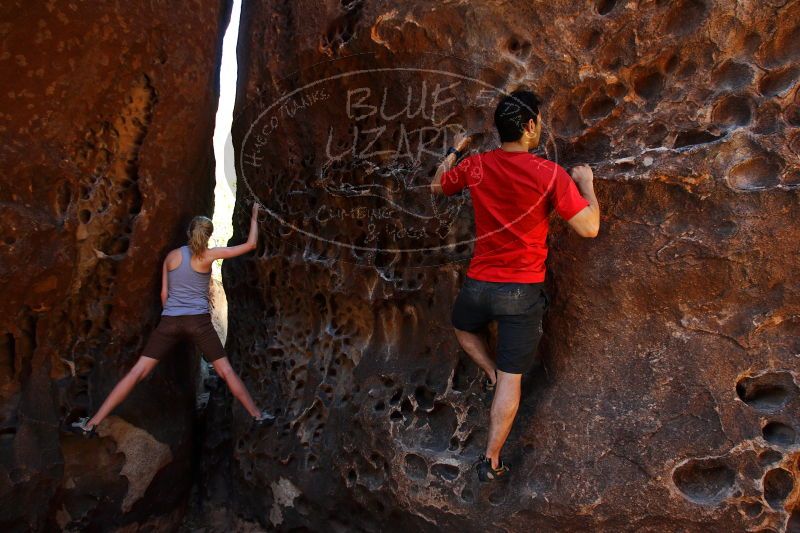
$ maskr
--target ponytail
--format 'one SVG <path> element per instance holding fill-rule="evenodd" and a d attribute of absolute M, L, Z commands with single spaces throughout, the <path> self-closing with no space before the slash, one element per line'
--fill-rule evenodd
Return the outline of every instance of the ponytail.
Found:
<path fill-rule="evenodd" d="M 208 242 L 213 232 L 213 226 L 212 222 L 209 218 L 202 216 L 197 216 L 192 219 L 187 233 L 189 241 L 189 247 L 193 256 L 201 257 L 208 247 Z"/>

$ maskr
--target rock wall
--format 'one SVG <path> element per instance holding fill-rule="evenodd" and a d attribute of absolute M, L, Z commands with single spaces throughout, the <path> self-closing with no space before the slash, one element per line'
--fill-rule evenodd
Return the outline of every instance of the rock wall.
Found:
<path fill-rule="evenodd" d="M 210 453 L 220 452 L 230 431 L 232 485 L 216 496 L 231 499 L 238 513 L 282 530 L 446 531 L 775 531 L 800 529 L 798 342 L 800 330 L 797 278 L 800 132 L 800 2 L 709 1 L 477 2 L 302 1 L 249 3 L 244 9 L 240 46 L 240 86 L 235 136 L 239 167 L 238 234 L 244 236 L 249 203 L 254 195 L 270 209 L 256 256 L 224 269 L 230 310 L 228 346 L 258 401 L 280 414 L 276 429 L 251 431 L 238 405 L 232 426 L 221 425 Z M 449 326 L 450 309 L 464 274 L 471 215 L 466 196 L 439 204 L 408 184 L 429 181 L 437 156 L 405 157 L 409 131 L 436 137 L 423 123 L 444 129 L 430 106 L 434 88 L 458 79 L 441 111 L 473 136 L 472 150 L 496 147 L 492 116 L 499 91 L 529 85 L 544 98 L 545 154 L 567 167 L 583 161 L 593 165 L 604 216 L 599 238 L 584 241 L 556 222 L 552 228 L 549 282 L 552 301 L 540 350 L 542 365 L 525 382 L 523 404 L 504 453 L 514 472 L 508 485 L 479 486 L 469 465 L 483 449 L 488 421 L 476 368 L 459 349 Z M 398 226 L 421 228 L 423 233 L 397 232 Z M 387 218 L 373 209 L 391 204 Z"/>
<path fill-rule="evenodd" d="M 211 142 L 218 91 L 217 73 L 223 27 L 229 16 L 230 2 L 185 2 L 178 6 L 162 2 L 11 2 L 0 5 L 0 167 L 0 287 L 0 492 L 0 528 L 6 531 L 171 529 L 180 521 L 190 488 L 195 356 L 184 349 L 162 365 L 100 429 L 101 439 L 86 441 L 61 433 L 62 426 L 95 410 L 114 384 L 134 363 L 159 315 L 160 264 L 166 251 L 182 242 L 189 217 L 213 210 L 213 159 Z"/>

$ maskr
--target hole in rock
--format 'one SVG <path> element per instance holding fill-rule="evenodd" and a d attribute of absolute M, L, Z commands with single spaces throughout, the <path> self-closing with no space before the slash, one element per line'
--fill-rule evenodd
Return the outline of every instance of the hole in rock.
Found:
<path fill-rule="evenodd" d="M 436 451 L 444 451 L 448 449 L 451 439 L 457 428 L 458 422 L 456 414 L 452 407 L 448 404 L 442 403 L 436 403 L 428 415 L 427 420 L 430 430 L 423 441 L 424 446 L 429 449 Z"/>
<path fill-rule="evenodd" d="M 634 75 L 633 84 L 634 91 L 641 97 L 648 102 L 652 102 L 658 99 L 664 87 L 664 77 L 660 72 L 652 70 L 643 70 Z"/>
<path fill-rule="evenodd" d="M 586 120 L 595 120 L 603 118 L 612 112 L 616 104 L 615 100 L 605 95 L 601 94 L 588 99 L 581 109 L 581 115 Z"/>
<path fill-rule="evenodd" d="M 728 95 L 719 100 L 716 104 L 712 112 L 712 120 L 716 123 L 727 126 L 745 126 L 751 122 L 752 118 L 752 102 L 747 96 Z"/>
<path fill-rule="evenodd" d="M 670 130 L 662 123 L 655 123 L 649 127 L 644 139 L 647 147 L 650 148 L 660 147 Z"/>
<path fill-rule="evenodd" d="M 446 464 L 436 464 L 431 467 L 431 473 L 436 476 L 448 481 L 452 481 L 458 478 L 460 473 L 459 469 L 455 466 Z"/>
<path fill-rule="evenodd" d="M 774 509 L 781 509 L 785 500 L 792 491 L 794 481 L 791 473 L 782 468 L 778 468 L 768 471 L 763 480 L 764 497 L 768 504 Z"/>
<path fill-rule="evenodd" d="M 399 403 L 402 397 L 403 390 L 404 389 L 400 388 L 393 394 L 389 401 L 390 405 L 395 405 Z"/>
<path fill-rule="evenodd" d="M 126 253 L 129 247 L 130 243 L 129 239 L 126 237 L 116 238 L 113 243 L 109 255 L 115 255 L 122 254 Z"/>
<path fill-rule="evenodd" d="M 515 37 L 510 38 L 506 45 L 506 49 L 512 54 L 518 57 L 525 57 L 530 53 L 532 46 L 531 42 L 528 41 L 515 36 Z"/>
<path fill-rule="evenodd" d="M 677 468 L 673 474 L 673 480 L 676 486 L 689 500 L 702 505 L 714 505 L 724 500 L 732 491 L 735 480 L 735 472 L 725 464 L 718 460 L 712 459 L 710 460 L 691 460 Z"/>
<path fill-rule="evenodd" d="M 72 192 L 72 187 L 68 180 L 64 180 L 60 185 L 57 192 L 56 207 L 59 216 L 63 217 L 66 213 L 71 202 Z"/>
<path fill-rule="evenodd" d="M 460 441 L 457 437 L 453 436 L 452 438 L 451 436 L 450 443 L 448 449 L 450 451 L 456 451 L 459 449 L 460 445 Z"/>
<path fill-rule="evenodd" d="M 751 191 L 767 189 L 778 185 L 779 181 L 781 167 L 777 162 L 772 159 L 759 156 L 747 160 L 734 166 L 730 171 L 728 177 L 728 181 L 732 188 L 744 191 Z"/>
<path fill-rule="evenodd" d="M 409 414 L 413 412 L 413 408 L 412 404 L 409 399 L 408 400 L 407 398 L 402 401 L 401 406 L 401 412 L 407 414 Z"/>
<path fill-rule="evenodd" d="M 797 395 L 798 387 L 789 372 L 770 372 L 756 376 L 749 376 L 741 378 L 736 385 L 737 396 L 748 405 L 756 410 L 769 412 L 778 410 Z"/>
<path fill-rule="evenodd" d="M 91 211 L 90 211 L 86 209 L 83 209 L 79 212 L 78 217 L 80 222 L 84 224 L 88 223 L 91 219 L 92 215 Z"/>
<path fill-rule="evenodd" d="M 602 15 L 606 15 L 610 13 L 614 8 L 616 6 L 617 0 L 597 0 L 596 6 L 598 14 Z"/>
<path fill-rule="evenodd" d="M 763 510 L 763 505 L 758 502 L 747 502 L 742 505 L 742 509 L 747 516 L 751 518 L 754 518 L 760 515 Z"/>
<path fill-rule="evenodd" d="M 739 89 L 748 85 L 753 81 L 754 73 L 752 69 L 749 65 L 732 61 L 727 61 L 713 71 L 711 78 L 712 85 L 723 90 L 734 90 Z"/>
<path fill-rule="evenodd" d="M 781 452 L 774 450 L 765 450 L 758 454 L 758 464 L 762 466 L 772 465 L 779 462 L 783 459 L 783 455 Z"/>
<path fill-rule="evenodd" d="M 676 137 L 673 147 L 676 149 L 691 146 L 705 144 L 715 141 L 724 136 L 722 135 L 716 135 L 705 130 L 690 130 L 681 132 Z"/>
<path fill-rule="evenodd" d="M 470 381 L 468 373 L 472 370 L 465 354 L 461 353 L 460 354 L 453 372 L 452 381 L 452 387 L 454 391 L 464 391 L 469 387 Z"/>
<path fill-rule="evenodd" d="M 793 66 L 789 66 L 782 69 L 769 72 L 763 76 L 758 85 L 758 90 L 763 96 L 770 97 L 779 95 L 793 86 L 795 81 L 800 73 L 800 68 Z"/>
<path fill-rule="evenodd" d="M 416 388 L 414 395 L 417 401 L 418 405 L 421 410 L 428 411 L 432 409 L 434 405 L 434 400 L 435 394 L 430 390 L 426 387 L 420 386 Z"/>
<path fill-rule="evenodd" d="M 598 131 L 590 131 L 576 140 L 572 145 L 572 157 L 579 160 L 583 160 L 588 163 L 592 163 L 606 159 L 611 150 L 610 145 L 610 138 L 606 135 Z"/>
<path fill-rule="evenodd" d="M 596 29 L 589 29 L 583 36 L 581 41 L 584 47 L 588 50 L 592 50 L 598 46 L 602 37 L 602 32 Z"/>
<path fill-rule="evenodd" d="M 793 428 L 780 422 L 773 421 L 767 423 L 762 429 L 762 434 L 765 440 L 770 443 L 779 446 L 788 446 L 795 443 L 796 437 L 796 433 Z"/>
<path fill-rule="evenodd" d="M 419 480 L 427 478 L 428 471 L 427 464 L 423 458 L 414 454 L 409 454 L 405 456 L 404 470 L 411 478 Z"/>

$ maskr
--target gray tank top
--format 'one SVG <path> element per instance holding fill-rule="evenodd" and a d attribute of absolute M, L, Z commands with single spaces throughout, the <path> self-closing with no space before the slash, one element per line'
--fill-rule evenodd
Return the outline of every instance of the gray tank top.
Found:
<path fill-rule="evenodd" d="M 179 267 L 168 272 L 168 295 L 166 303 L 162 312 L 162 316 L 172 316 L 195 315 L 209 313 L 208 295 L 209 291 L 210 273 L 201 273 L 194 270 L 191 266 L 191 253 L 188 246 L 181 247 L 182 261 Z"/>

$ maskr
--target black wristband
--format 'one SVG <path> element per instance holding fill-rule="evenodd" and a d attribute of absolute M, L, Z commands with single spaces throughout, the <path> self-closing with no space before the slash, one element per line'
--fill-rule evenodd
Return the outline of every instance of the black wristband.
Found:
<path fill-rule="evenodd" d="M 450 147 L 447 151 L 445 157 L 447 157 L 451 154 L 455 154 L 456 156 L 456 160 L 460 159 L 462 157 L 462 153 L 454 147 Z"/>

